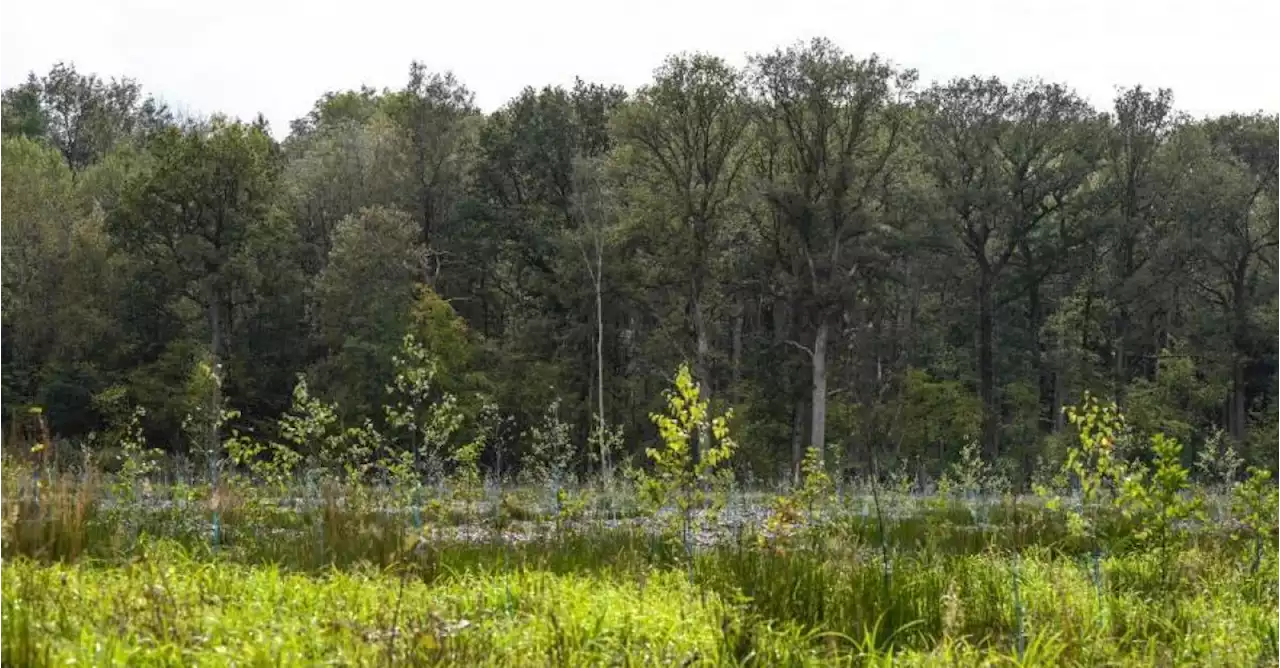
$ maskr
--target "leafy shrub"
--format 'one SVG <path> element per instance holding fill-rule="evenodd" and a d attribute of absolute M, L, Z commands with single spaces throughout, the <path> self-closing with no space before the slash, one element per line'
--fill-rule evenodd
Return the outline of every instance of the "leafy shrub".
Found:
<path fill-rule="evenodd" d="M 662 443 L 660 447 L 645 449 L 653 465 L 653 474 L 640 472 L 638 482 L 642 497 L 654 513 L 669 502 L 674 502 L 687 548 L 695 521 L 711 522 L 725 501 L 732 474 L 726 465 L 735 448 L 727 427 L 728 415 L 712 417 L 687 364 L 682 364 L 677 371 L 674 389 L 667 392 L 667 415 L 654 413 L 651 417 L 657 427 Z M 703 440 L 698 458 L 694 460 L 691 444 L 696 435 Z"/>

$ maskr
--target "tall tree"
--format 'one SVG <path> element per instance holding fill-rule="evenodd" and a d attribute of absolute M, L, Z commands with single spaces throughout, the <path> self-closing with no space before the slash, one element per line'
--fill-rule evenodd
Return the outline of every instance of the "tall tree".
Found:
<path fill-rule="evenodd" d="M 333 398 L 352 416 L 376 414 L 385 384 L 392 377 L 391 359 L 409 328 L 409 315 L 415 300 L 415 290 L 421 278 L 423 255 L 417 243 L 419 231 L 410 216 L 398 210 L 373 207 L 344 218 L 335 229 L 328 260 L 314 287 L 311 311 L 313 323 L 324 353 L 317 369 L 317 387 Z"/>
<path fill-rule="evenodd" d="M 580 159 L 575 163 L 574 176 L 575 209 L 579 224 L 575 240 L 594 290 L 596 332 L 594 337 L 596 370 L 596 421 L 597 451 L 602 474 L 607 486 L 611 473 L 611 463 L 608 440 L 608 425 L 605 411 L 603 278 L 606 246 L 610 241 L 613 213 L 606 201 L 610 194 L 601 173 L 600 158 Z"/>
<path fill-rule="evenodd" d="M 976 274 L 978 378 L 984 408 L 983 443 L 990 457 L 999 454 L 1000 403 L 996 393 L 995 328 L 995 295 L 999 282 L 1017 251 L 1034 232 L 1060 212 L 1069 199 L 1077 195 L 1097 164 L 1096 113 L 1075 93 L 1059 85 L 1022 81 L 1010 87 L 994 79 L 968 78 L 932 87 L 923 97 L 929 115 L 923 145 L 927 168 L 940 190 L 946 224 L 950 226 L 964 255 L 971 261 Z"/>
<path fill-rule="evenodd" d="M 47 74 L 37 79 L 33 72 L 25 83 L 4 92 L 4 134 L 17 134 L 47 140 L 62 153 L 73 172 L 79 172 L 105 154 L 118 142 L 126 138 L 148 134 L 172 122 L 168 108 L 149 97 L 143 98 L 140 85 L 131 79 L 104 81 L 95 76 L 78 73 L 73 65 L 59 62 Z"/>
<path fill-rule="evenodd" d="M 1113 301 L 1115 310 L 1113 338 L 1113 381 L 1118 397 L 1134 376 L 1136 361 L 1146 357 L 1152 360 L 1160 350 L 1149 348 L 1150 336 L 1141 336 L 1134 320 L 1151 314 L 1157 301 L 1151 298 L 1159 285 L 1162 271 L 1155 266 L 1172 254 L 1167 242 L 1172 220 L 1168 204 L 1172 191 L 1174 172 L 1163 158 L 1165 146 L 1178 121 L 1172 105 L 1172 92 L 1165 88 L 1153 92 L 1137 86 L 1123 91 L 1117 96 L 1106 149 L 1105 176 L 1114 208 L 1109 227 L 1111 262 L 1108 294 Z"/>
<path fill-rule="evenodd" d="M 357 112 L 348 109 L 341 113 L 327 109 L 327 105 L 337 105 L 350 96 L 337 96 L 311 113 L 318 118 L 303 134 L 290 137 L 286 149 L 290 157 L 282 178 L 284 190 L 292 209 L 302 246 L 305 268 L 313 275 L 322 269 L 328 256 L 334 229 L 340 220 L 364 208 L 373 206 L 394 207 L 403 199 L 404 187 L 409 175 L 409 148 L 407 140 L 399 126 L 384 113 L 376 109 L 367 112 L 362 105 Z M 360 97 L 361 104 L 374 104 L 377 100 L 367 101 Z"/>
<path fill-rule="evenodd" d="M 753 85 L 760 100 L 757 106 L 776 170 L 765 187 L 767 200 L 781 213 L 778 248 L 791 261 L 783 261 L 800 288 L 797 301 L 813 332 L 812 346 L 802 346 L 810 358 L 812 374 L 810 444 L 823 453 L 827 412 L 828 350 L 835 319 L 860 282 L 884 262 L 878 240 L 891 231 L 883 221 L 884 190 L 893 182 L 909 110 L 906 98 L 916 77 L 913 71 L 899 71 L 876 57 L 859 61 L 826 40 L 821 39 L 752 59 Z"/>
<path fill-rule="evenodd" d="M 1252 311 L 1266 291 L 1275 291 L 1277 230 L 1277 168 L 1280 139 L 1276 116 L 1229 115 L 1189 129 L 1186 139 L 1199 154 L 1180 189 L 1181 211 L 1191 240 L 1193 269 L 1191 277 L 1198 290 L 1222 316 L 1227 335 L 1231 384 L 1227 423 L 1231 436 L 1238 441 L 1246 438 L 1248 411 L 1246 370 L 1254 355 L 1255 339 L 1261 335 L 1252 324 Z M 1271 331 L 1262 336 L 1271 339 Z"/>
<path fill-rule="evenodd" d="M 236 296 L 243 283 L 243 266 L 238 263 L 255 226 L 263 225 L 271 212 L 278 170 L 278 153 L 272 140 L 261 127 L 216 118 L 206 126 L 182 130 L 171 127 L 158 133 L 148 145 L 153 161 L 150 169 L 130 179 L 118 207 L 110 213 L 108 224 L 113 236 L 143 262 L 150 263 L 165 283 L 181 297 L 201 307 L 206 315 L 209 360 L 218 386 L 222 380 L 222 362 L 231 311 L 237 306 Z M 217 420 L 210 420 L 209 453 L 215 452 L 219 443 Z M 220 410 L 221 398 L 216 388 L 210 398 L 211 416 Z"/>
<path fill-rule="evenodd" d="M 40 321 L 51 316 L 59 295 L 52 283 L 51 261 L 62 251 L 71 249 L 70 233 L 75 216 L 73 211 L 74 191 L 70 171 L 56 151 L 26 138 L 4 138 L 3 143 L 3 178 L 2 215 L 4 244 L 2 261 L 5 316 L 6 351 L 14 355 L 5 370 L 13 373 L 18 367 L 33 373 L 39 368 L 36 360 L 48 356 L 39 349 L 52 343 L 53 328 Z M 30 397 L 32 380 L 9 385 L 15 379 L 7 379 L 6 385 Z"/>
<path fill-rule="evenodd" d="M 443 257 L 434 236 L 452 213 L 457 200 L 463 191 L 469 148 L 474 132 L 470 119 L 475 117 L 474 95 L 451 72 L 437 73 L 428 71 L 424 64 L 414 61 L 411 65 L 407 87 L 388 100 L 387 110 L 407 134 L 409 149 L 409 172 L 404 207 L 420 225 L 420 244 L 428 251 L 429 262 L 424 266 L 424 280 L 432 286 L 442 269 Z"/>
<path fill-rule="evenodd" d="M 0 132 L 6 137 L 23 137 L 36 140 L 48 137 L 50 119 L 42 104 L 42 86 L 34 73 L 30 73 L 27 80 L 24 84 L 7 89 L 3 93 L 0 103 L 3 112 L 0 116 Z"/>
<path fill-rule="evenodd" d="M 639 204 L 648 209 L 639 216 L 656 220 L 655 238 L 664 242 L 664 256 L 676 262 L 676 273 L 686 285 L 691 323 L 695 341 L 695 374 L 707 398 L 714 392 L 710 365 L 713 317 L 708 300 L 715 256 L 724 251 L 727 236 L 724 229 L 731 219 L 733 201 L 739 196 L 747 153 L 749 114 L 746 88 L 740 74 L 719 58 L 703 54 L 670 57 L 655 73 L 655 82 L 640 89 L 618 118 L 616 125 L 622 147 L 621 156 L 635 182 L 647 192 Z M 705 447 L 703 434 L 695 446 L 693 457 L 696 462 L 699 447 Z"/>
<path fill-rule="evenodd" d="M 595 281 L 586 264 L 605 266 L 610 244 L 596 245 L 598 225 L 612 216 L 613 204 L 598 198 L 611 184 L 601 161 L 610 149 L 609 117 L 625 97 L 623 89 L 579 82 L 572 88 L 529 88 L 491 115 L 481 132 L 471 205 L 447 233 L 449 248 L 472 260 L 448 275 L 440 289 L 463 298 L 458 308 L 480 323 L 477 328 L 500 343 L 496 352 L 505 367 L 557 379 L 563 388 L 582 392 L 582 417 L 598 411 L 604 398 L 590 389 L 600 387 L 600 353 L 609 354 L 609 337 L 600 332 L 620 301 L 607 299 L 611 284 L 600 282 L 601 314 L 594 304 Z M 545 406 L 531 404 L 533 388 L 524 383 L 506 390 L 520 405 L 517 415 L 540 416 Z M 592 186 L 593 190 L 585 202 L 579 187 Z M 587 416 L 574 422 L 587 426 Z"/>

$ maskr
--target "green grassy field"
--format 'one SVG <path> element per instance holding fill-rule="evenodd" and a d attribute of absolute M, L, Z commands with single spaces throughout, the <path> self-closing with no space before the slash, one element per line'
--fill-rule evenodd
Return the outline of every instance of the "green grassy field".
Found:
<path fill-rule="evenodd" d="M 825 497 L 790 522 L 756 520 L 764 496 L 742 494 L 688 543 L 672 525 L 647 519 L 619 492 L 607 508 L 587 490 L 582 511 L 568 520 L 535 503 L 542 490 L 518 489 L 502 503 L 425 497 L 418 513 L 388 509 L 390 493 L 371 489 L 334 491 L 293 507 L 265 494 L 220 492 L 217 543 L 212 538 L 209 488 L 154 487 L 128 504 L 109 501 L 91 481 L 65 481 L 45 487 L 39 503 L 5 493 L 2 659 L 5 665 L 822 665 L 1057 665 L 1262 666 L 1277 664 L 1277 559 L 1274 538 L 1233 531 L 1228 517 L 1181 530 L 1176 549 L 1158 550 L 1119 514 L 1100 514 L 1096 541 L 1069 532 L 1064 515 L 1033 500 L 1006 498 L 982 507 L 939 496 Z"/>
<path fill-rule="evenodd" d="M 62 471 L 9 458 L 3 468 L 3 665 L 196 665 L 721 666 L 760 665 L 1276 666 L 1280 647 L 1280 561 L 1277 556 L 1278 490 L 1268 470 L 1218 476 L 1216 485 L 1192 484 L 1178 441 L 1156 434 L 1142 442 L 1125 435 L 1116 409 L 1093 402 L 1069 414 L 1080 435 L 1057 474 L 1034 483 L 1035 494 L 1019 494 L 969 447 L 928 494 L 905 474 L 835 485 L 817 448 L 804 457 L 800 486 L 769 491 L 739 488 L 724 466 L 734 449 L 724 419 L 709 417 L 686 370 L 679 375 L 669 417 L 654 416 L 665 447 L 647 450 L 652 465 L 578 485 L 566 483 L 567 460 L 531 460 L 536 483 L 481 478 L 476 447 L 463 450 L 452 471 L 429 482 L 404 453 L 343 472 L 298 466 L 303 458 L 286 447 L 232 441 L 234 464 L 212 482 L 174 481 L 136 444 L 112 476 L 89 465 Z M 688 439 L 703 428 L 721 443 L 691 460 Z"/>

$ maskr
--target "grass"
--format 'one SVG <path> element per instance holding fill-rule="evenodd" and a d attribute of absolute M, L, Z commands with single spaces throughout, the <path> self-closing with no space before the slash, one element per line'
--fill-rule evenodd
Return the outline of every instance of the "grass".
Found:
<path fill-rule="evenodd" d="M 420 569 L 411 561 L 387 570 L 368 565 L 310 573 L 194 556 L 172 543 L 143 541 L 131 559 L 117 563 L 42 564 L 26 558 L 6 564 L 3 572 L 5 664 L 158 665 L 304 665 L 335 661 L 341 665 L 371 665 L 389 660 L 410 665 L 872 665 L 894 655 L 896 664 L 923 664 L 947 658 L 1017 665 L 1009 558 L 996 553 L 947 557 L 904 557 L 894 563 L 889 583 L 874 560 L 838 560 L 816 553 L 720 548 L 699 556 L 693 584 L 682 569 L 641 565 L 574 569 L 567 560 L 547 569 L 525 564 L 486 569 L 475 553 L 444 551 L 443 563 L 472 561 L 469 568 Z M 1187 584 L 1175 592 L 1161 592 L 1154 561 L 1138 556 L 1109 558 L 1104 568 L 1109 585 L 1101 599 L 1094 592 L 1087 567 L 1043 553 L 1020 559 L 1027 645 L 1021 665 L 1145 665 L 1244 666 L 1275 659 L 1275 588 L 1240 568 L 1222 568 L 1208 555 L 1189 551 L 1179 563 Z"/>
<path fill-rule="evenodd" d="M 4 471 L 3 665 L 539 665 L 790 665 L 1277 666 L 1277 561 L 1275 537 L 1233 539 L 1219 522 L 1194 526 L 1172 561 L 1127 538 L 1134 533 L 1120 516 L 1105 516 L 1106 549 L 1094 566 L 1090 544 L 1067 533 L 1062 515 L 1030 502 L 981 510 L 937 499 L 895 500 L 882 523 L 859 497 L 823 503 L 817 520 L 784 537 L 765 535 L 754 518 L 734 526 L 729 519 L 695 550 L 692 563 L 678 537 L 651 529 L 631 512 L 591 515 L 558 524 L 539 490 L 526 489 L 486 502 L 439 497 L 416 514 L 387 505 L 388 494 L 369 489 L 322 488 L 301 505 L 254 489 L 218 490 L 157 485 L 140 503 L 116 503 L 94 477 L 54 478 L 35 498 L 16 493 L 18 478 Z M 221 534 L 216 546 L 210 541 L 213 498 L 217 499 Z M 742 496 L 739 505 L 757 505 L 757 497 Z M 625 497 L 608 505 L 631 509 Z"/>
<path fill-rule="evenodd" d="M 6 664 L 75 660 L 79 664 L 95 665 L 131 662 L 189 665 L 303 665 L 330 661 L 342 665 L 366 665 L 392 660 L 417 664 L 502 665 L 591 665 L 624 655 L 643 665 L 685 665 L 718 660 L 719 629 L 728 612 L 718 597 L 702 595 L 678 573 L 656 572 L 640 582 L 595 576 L 519 570 L 502 573 L 473 572 L 428 583 L 404 573 L 364 568 L 313 575 L 286 572 L 276 567 L 194 562 L 188 556 L 159 547 L 158 552 L 123 566 L 38 566 L 31 561 L 10 565 L 4 572 L 5 605 Z"/>

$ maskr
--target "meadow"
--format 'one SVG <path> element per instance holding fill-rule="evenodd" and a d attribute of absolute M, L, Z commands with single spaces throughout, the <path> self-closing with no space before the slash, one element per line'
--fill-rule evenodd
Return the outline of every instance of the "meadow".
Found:
<path fill-rule="evenodd" d="M 1213 484 L 1191 481 L 1176 441 L 1156 435 L 1125 459 L 1111 443 L 1114 412 L 1095 403 L 1072 415 L 1080 436 L 1057 475 L 1019 494 L 969 447 L 958 465 L 928 486 L 903 475 L 834 480 L 816 451 L 809 451 L 801 484 L 752 488 L 727 475 L 733 441 L 693 396 L 672 404 L 671 421 L 656 418 L 667 446 L 649 451 L 650 467 L 579 480 L 552 466 L 514 480 L 481 474 L 474 457 L 428 483 L 392 461 L 346 477 L 307 467 L 297 458 L 259 448 L 211 481 L 163 467 L 127 439 L 123 467 L 106 474 L 87 451 L 82 466 L 42 466 L 38 457 L 7 457 L 3 469 L 3 665 L 200 665 L 727 666 L 732 665 L 1275 666 L 1278 653 L 1276 485 L 1261 469 Z M 705 427 L 724 444 L 691 461 L 687 437 Z"/>
<path fill-rule="evenodd" d="M 547 496 L 544 489 L 521 489 L 494 503 L 437 499 L 415 514 L 378 504 L 390 491 L 330 489 L 305 503 L 260 497 L 223 504 L 215 543 L 207 490 L 153 486 L 130 506 L 110 503 L 93 483 L 62 478 L 43 491 L 40 502 L 6 498 L 3 586 L 3 657 L 5 665 L 364 665 L 937 665 L 1276 665 L 1277 562 L 1274 540 L 1255 541 L 1220 520 L 1187 528 L 1170 555 L 1128 539 L 1136 532 L 1118 513 L 1107 528 L 1109 549 L 1095 550 L 1067 530 L 1068 519 L 1031 498 L 979 502 L 882 492 L 879 503 L 861 493 L 823 499 L 788 527 L 762 517 L 761 496 L 742 493 L 686 543 L 667 523 L 619 508 L 584 510 L 571 518 L 511 499 Z"/>

